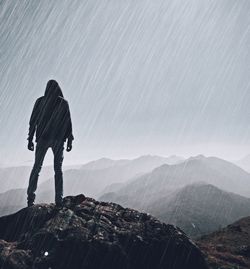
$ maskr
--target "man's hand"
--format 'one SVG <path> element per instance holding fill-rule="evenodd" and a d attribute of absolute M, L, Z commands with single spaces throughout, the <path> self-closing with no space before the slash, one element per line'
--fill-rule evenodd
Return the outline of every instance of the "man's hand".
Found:
<path fill-rule="evenodd" d="M 28 148 L 30 151 L 34 151 L 34 143 L 31 141 L 29 141 L 28 144 Z"/>
<path fill-rule="evenodd" d="M 72 150 L 72 141 L 68 140 L 67 144 L 66 151 L 69 152 Z"/>

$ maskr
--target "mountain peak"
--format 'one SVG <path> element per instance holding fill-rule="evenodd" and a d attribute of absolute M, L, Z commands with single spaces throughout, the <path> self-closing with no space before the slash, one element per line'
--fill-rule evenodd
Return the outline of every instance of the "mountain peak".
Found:
<path fill-rule="evenodd" d="M 146 155 L 142 155 L 134 159 L 134 160 L 138 160 L 151 159 L 163 159 L 164 157 L 159 156 L 155 155 L 147 154 Z"/>
<path fill-rule="evenodd" d="M 201 154 L 198 154 L 200 155 L 190 157 L 188 160 L 202 160 L 207 158 L 207 157 Z"/>
<path fill-rule="evenodd" d="M 29 208 L 25 208 L 14 214 L 6 216 L 0 218 L 0 266 L 9 269 L 20 268 L 84 268 L 88 269 L 107 268 L 124 268 L 131 269 L 150 268 L 201 269 L 206 268 L 202 253 L 187 237 L 181 230 L 171 225 L 164 224 L 147 214 L 130 209 L 126 209 L 115 203 L 98 202 L 83 195 L 65 197 L 62 209 L 56 209 L 54 204 L 39 204 Z"/>

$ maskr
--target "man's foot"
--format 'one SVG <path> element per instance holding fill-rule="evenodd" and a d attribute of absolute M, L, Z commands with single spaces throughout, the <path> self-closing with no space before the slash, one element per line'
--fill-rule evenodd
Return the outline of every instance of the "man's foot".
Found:
<path fill-rule="evenodd" d="M 28 207 L 30 207 L 34 205 L 34 201 L 28 201 L 27 204 Z"/>

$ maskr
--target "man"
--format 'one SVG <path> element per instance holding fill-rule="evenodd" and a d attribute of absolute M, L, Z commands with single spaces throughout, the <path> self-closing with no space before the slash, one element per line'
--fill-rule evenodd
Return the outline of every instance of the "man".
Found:
<path fill-rule="evenodd" d="M 55 186 L 55 202 L 57 207 L 62 207 L 63 189 L 63 178 L 62 169 L 64 145 L 67 139 L 67 152 L 72 151 L 72 142 L 74 138 L 72 132 L 72 124 L 68 102 L 64 98 L 59 84 L 54 80 L 49 80 L 47 84 L 44 96 L 37 99 L 35 103 L 29 123 L 28 146 L 28 150 L 34 151 L 33 137 L 36 132 L 36 141 L 35 162 L 30 175 L 29 184 L 27 191 L 27 202 L 28 206 L 34 205 L 35 197 L 35 192 L 37 188 L 37 182 L 47 150 L 51 147 L 54 155 Z"/>

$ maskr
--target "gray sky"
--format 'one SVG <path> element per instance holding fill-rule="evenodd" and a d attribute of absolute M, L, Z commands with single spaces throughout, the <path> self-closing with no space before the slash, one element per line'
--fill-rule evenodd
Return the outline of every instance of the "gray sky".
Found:
<path fill-rule="evenodd" d="M 74 149 L 70 154 L 65 154 L 65 163 L 76 163 L 105 156 L 116 158 L 137 156 L 143 154 L 158 154 L 163 155 L 178 154 L 186 156 L 200 153 L 234 159 L 250 153 L 250 0 L 216 0 L 88 0 L 44 0 L 28 1 L 0 0 L 0 114 L 0 164 L 31 163 L 35 154 L 26 150 L 26 143 L 29 117 L 36 98 L 43 95 L 47 80 L 51 78 L 57 79 L 71 108 L 75 138 Z M 51 153 L 45 161 L 50 162 Z"/>

